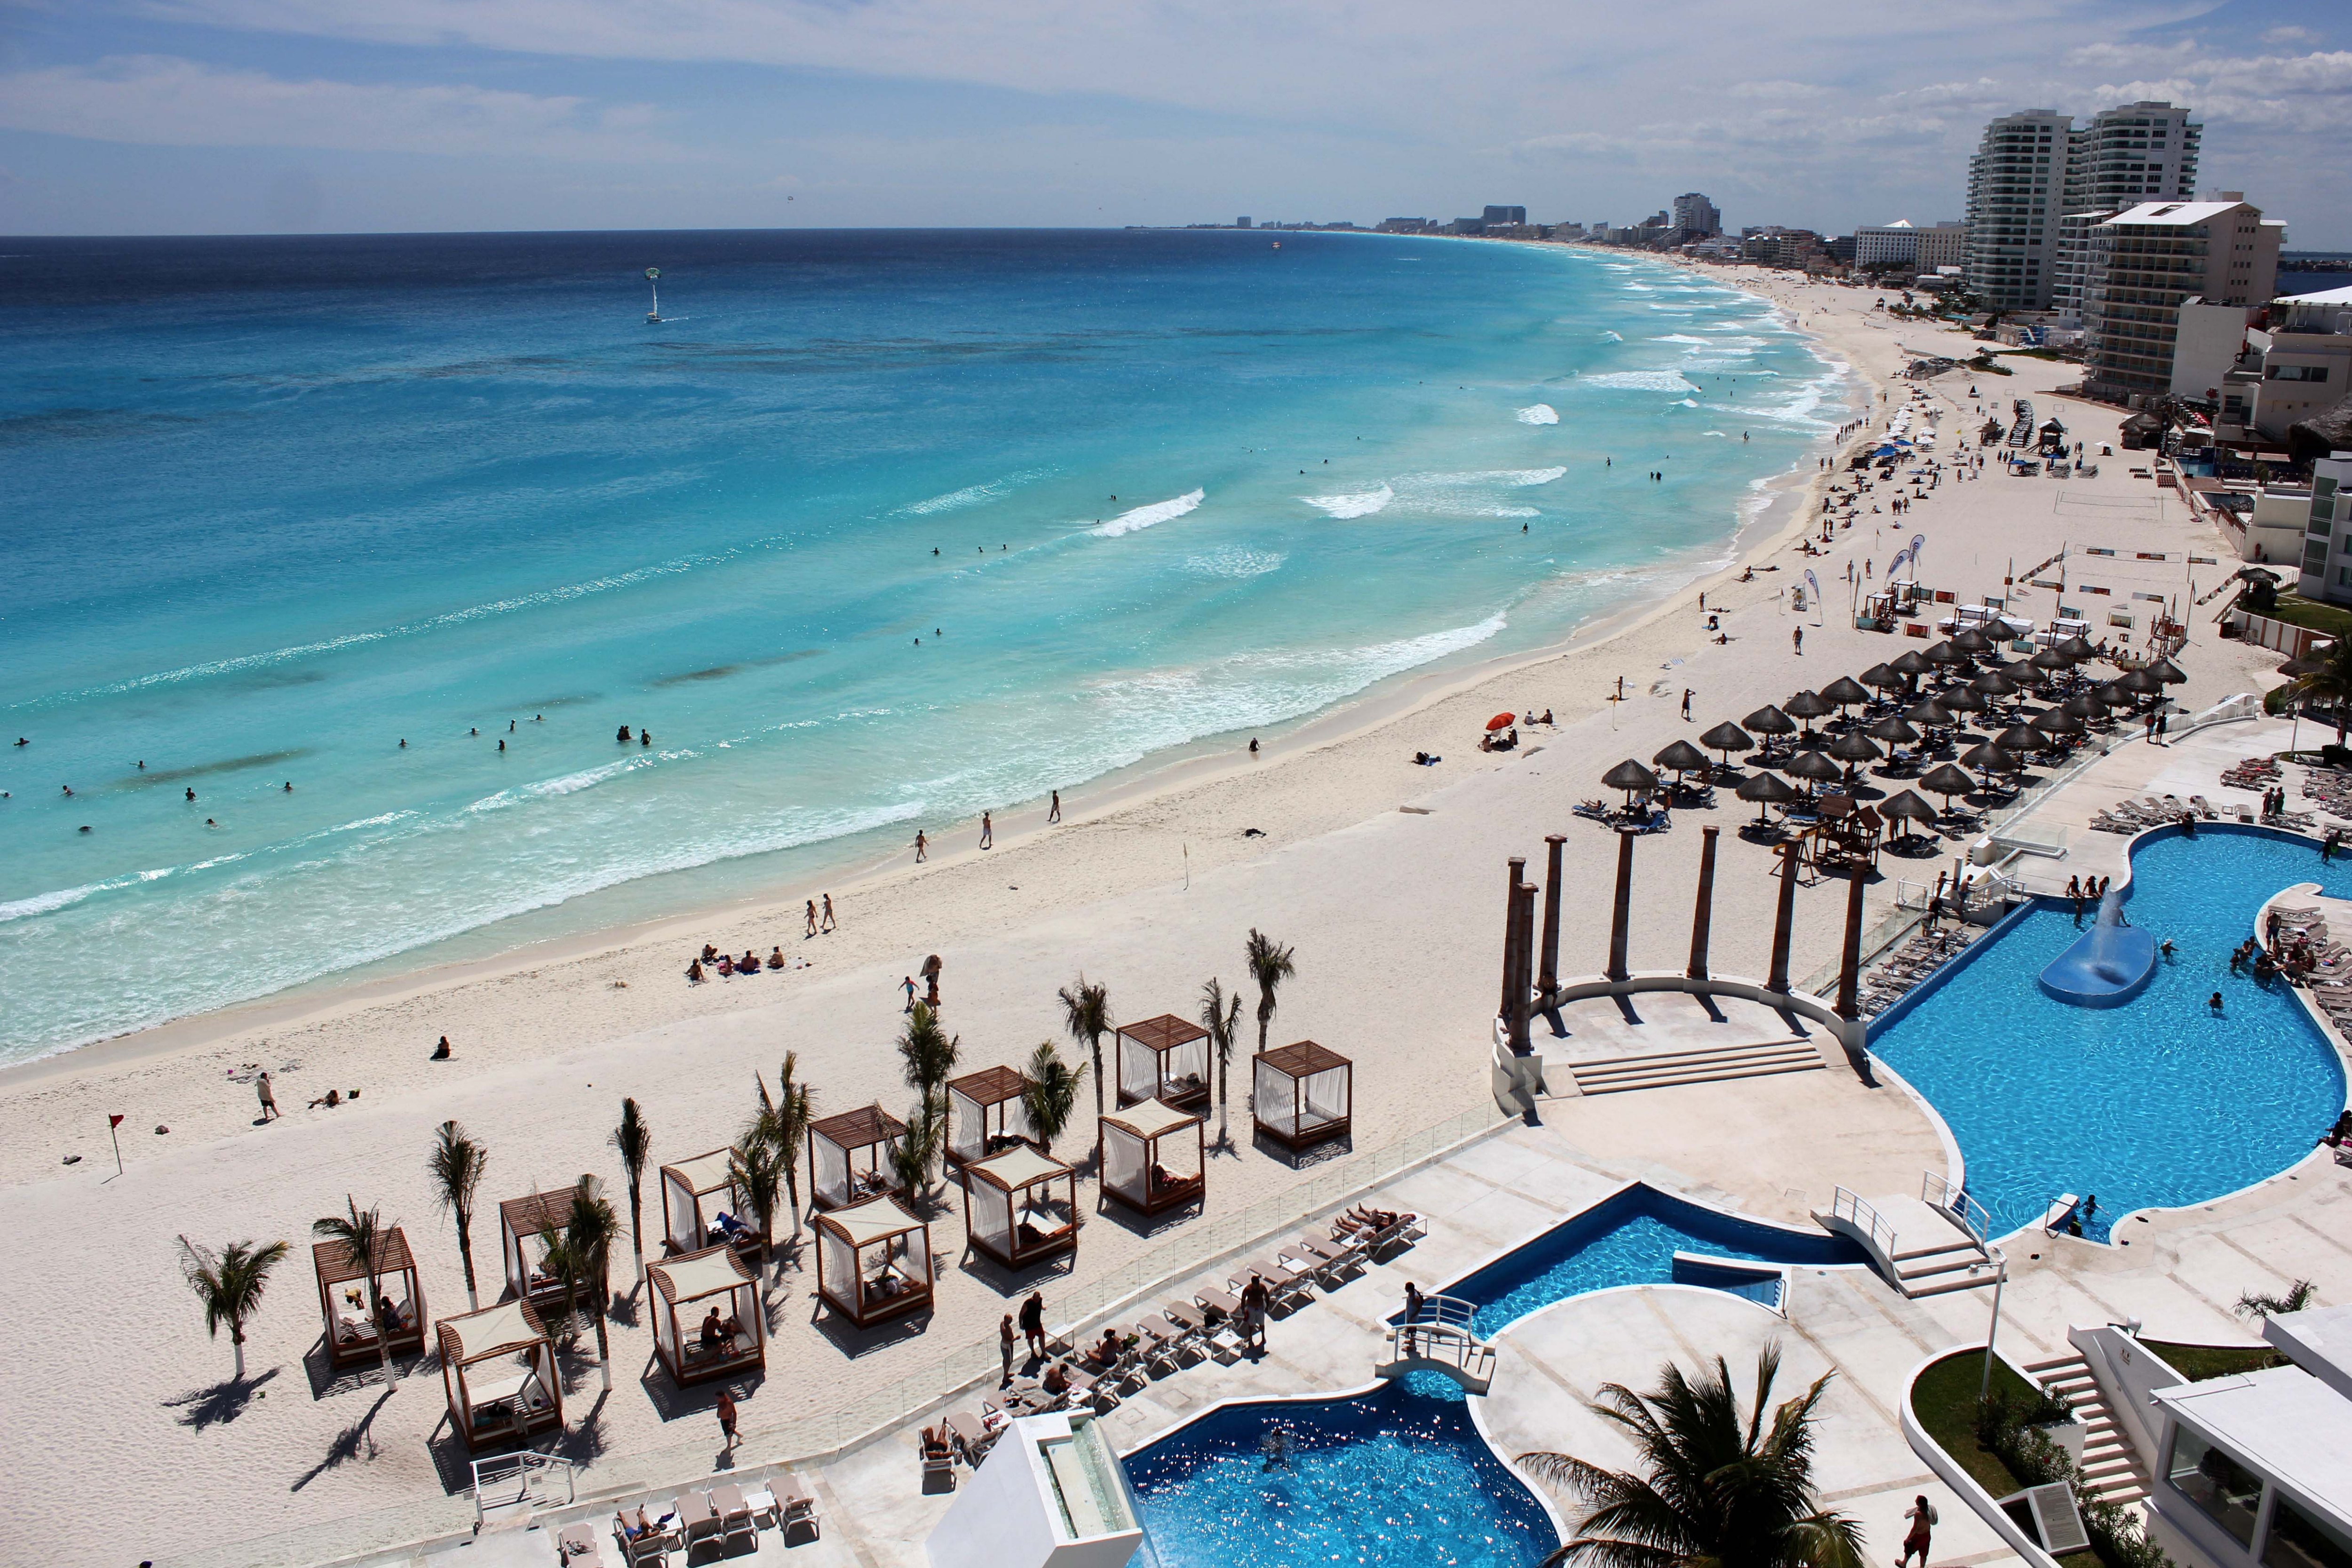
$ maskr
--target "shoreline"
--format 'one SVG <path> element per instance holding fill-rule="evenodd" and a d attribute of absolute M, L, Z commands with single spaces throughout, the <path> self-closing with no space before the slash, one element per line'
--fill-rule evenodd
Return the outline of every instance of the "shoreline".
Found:
<path fill-rule="evenodd" d="M 510 980 L 552 965 L 575 965 L 658 943 L 699 942 L 710 928 L 766 910 L 794 918 L 802 902 L 829 894 L 846 900 L 908 879 L 916 869 L 909 845 L 879 858 L 845 855 L 836 867 L 794 873 L 742 894 L 697 902 L 685 910 L 518 942 L 478 956 L 404 963 L 399 954 L 359 967 L 396 966 L 391 973 L 325 975 L 236 1005 L 182 1016 L 0 1066 L 0 1092 L 92 1075 L 203 1048 L 255 1031 L 296 1028 L 479 983 Z M 1091 780 L 1084 806 L 1065 811 L 1063 829 L 1099 824 L 1124 811 L 1165 803 L 1238 779 L 1270 776 L 1310 752 L 1353 743 L 1460 697 L 1572 656 L 1600 652 L 1654 623 L 1685 599 L 1766 562 L 1803 532 L 1834 469 L 1806 470 L 1799 464 L 1750 483 L 1762 500 L 1731 528 L 1720 561 L 1651 595 L 1635 595 L 1545 644 L 1455 665 L 1403 671 L 1318 711 L 1295 718 L 1252 759 L 1245 752 L 1210 750 L 1207 735 Z M 1828 367 L 1840 367 L 1846 410 L 1868 422 L 1880 384 L 1860 362 L 1762 291 L 1673 258 L 1634 258 L 1691 274 L 1762 302 Z M 1041 795 L 995 812 L 1000 849 L 1031 846 L 1045 836 L 1047 802 Z M 983 852 L 971 848 L 928 856 L 927 868 L 976 864 Z M 1468 768 L 1491 772 L 1538 746 L 1528 735 L 1517 753 L 1481 754 Z M 933 842 L 976 837 L 976 819 L 945 824 Z M 503 921 L 430 943 L 415 953 L 480 939 Z M 1816 458 L 1839 449 L 1833 435 L 1818 441 Z M 1705 643 L 1696 631 L 1677 664 Z M 549 911 L 508 918 L 520 922 Z"/>

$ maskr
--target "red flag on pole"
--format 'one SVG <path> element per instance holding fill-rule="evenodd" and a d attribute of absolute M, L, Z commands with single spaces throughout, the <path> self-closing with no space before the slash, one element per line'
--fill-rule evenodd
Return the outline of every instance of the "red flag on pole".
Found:
<path fill-rule="evenodd" d="M 110 1114 L 109 1118 L 110 1127 L 118 1127 L 125 1118 L 123 1114 Z"/>

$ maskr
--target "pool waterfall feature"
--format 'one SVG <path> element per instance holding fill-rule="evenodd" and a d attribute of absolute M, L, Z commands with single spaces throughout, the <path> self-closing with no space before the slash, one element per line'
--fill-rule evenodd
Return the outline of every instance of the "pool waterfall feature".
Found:
<path fill-rule="evenodd" d="M 2036 982 L 2043 993 L 2059 1001 L 2084 1007 L 2117 1007 L 2137 996 L 2154 976 L 2159 954 L 2156 937 L 2127 923 L 2121 913 L 2123 893 L 2110 889 L 2102 896 L 2093 930 L 2068 948 L 2042 970 Z"/>

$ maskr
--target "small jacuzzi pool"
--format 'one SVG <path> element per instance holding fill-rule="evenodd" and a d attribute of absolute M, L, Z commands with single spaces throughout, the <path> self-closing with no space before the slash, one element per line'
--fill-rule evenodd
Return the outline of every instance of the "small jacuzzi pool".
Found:
<path fill-rule="evenodd" d="M 1371 1568 L 1536 1568 L 1559 1543 L 1547 1512 L 1521 1479 L 1488 1448 L 1470 1419 L 1465 1396 L 1444 1378 L 1419 1374 L 1361 1394 L 1329 1399 L 1249 1403 L 1222 1406 L 1125 1458 L 1124 1464 L 1148 1542 L 1132 1562 L 1139 1568 L 1296 1568 L 1340 1563 Z"/>
<path fill-rule="evenodd" d="M 1824 1267 L 1867 1264 L 1862 1248 L 1841 1237 L 1735 1217 L 1636 1183 L 1454 1283 L 1441 1287 L 1443 1294 L 1475 1304 L 1474 1327 L 1482 1337 L 1492 1335 L 1516 1320 L 1570 1297 L 1610 1288 L 1639 1284 L 1686 1283 L 1729 1290 L 1777 1308 L 1780 1305 L 1780 1266 Z"/>

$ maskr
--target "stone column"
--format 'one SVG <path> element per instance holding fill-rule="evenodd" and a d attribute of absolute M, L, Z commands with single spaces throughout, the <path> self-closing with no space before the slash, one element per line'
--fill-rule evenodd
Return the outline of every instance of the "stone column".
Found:
<path fill-rule="evenodd" d="M 1702 828 L 1703 841 L 1695 907 L 1691 950 L 1686 977 L 1694 981 L 1704 981 L 1708 978 L 1707 959 L 1711 923 L 1711 904 L 1718 828 L 1710 825 Z"/>
<path fill-rule="evenodd" d="M 1610 980 L 1622 981 L 1629 977 L 1630 972 L 1627 965 L 1633 858 L 1634 833 L 1627 829 L 1619 829 L 1620 845 L 1615 885 L 1609 964 L 1605 973 Z"/>
<path fill-rule="evenodd" d="M 1864 869 L 1858 863 L 1849 868 L 1849 889 L 1841 959 L 1839 986 L 1835 1009 L 1838 1016 L 1851 1021 L 1859 1017 L 1860 954 L 1864 898 Z"/>
<path fill-rule="evenodd" d="M 1541 961 L 1536 989 L 1548 1007 L 1558 986 L 1558 965 L 1562 885 L 1562 849 L 1565 835 L 1548 835 L 1548 877 L 1544 895 L 1544 912 Z"/>
<path fill-rule="evenodd" d="M 1530 984 L 1534 954 L 1534 915 L 1537 889 L 1532 883 L 1523 883 L 1516 889 L 1518 967 L 1513 1003 L 1509 1015 L 1512 1048 L 1522 1055 L 1531 1050 L 1529 1030 L 1532 1005 Z"/>
<path fill-rule="evenodd" d="M 1780 889 L 1767 990 L 1786 994 L 1790 990 L 1788 971 L 1792 930 L 1794 897 L 1797 884 L 1797 863 L 1800 847 L 1797 841 L 1790 840 L 1780 845 L 1781 862 Z"/>
<path fill-rule="evenodd" d="M 1507 1019 L 1511 1013 L 1513 991 L 1518 965 L 1517 941 L 1517 889 L 1524 879 L 1525 857 L 1511 857 L 1507 861 L 1505 943 L 1497 1016 Z"/>

